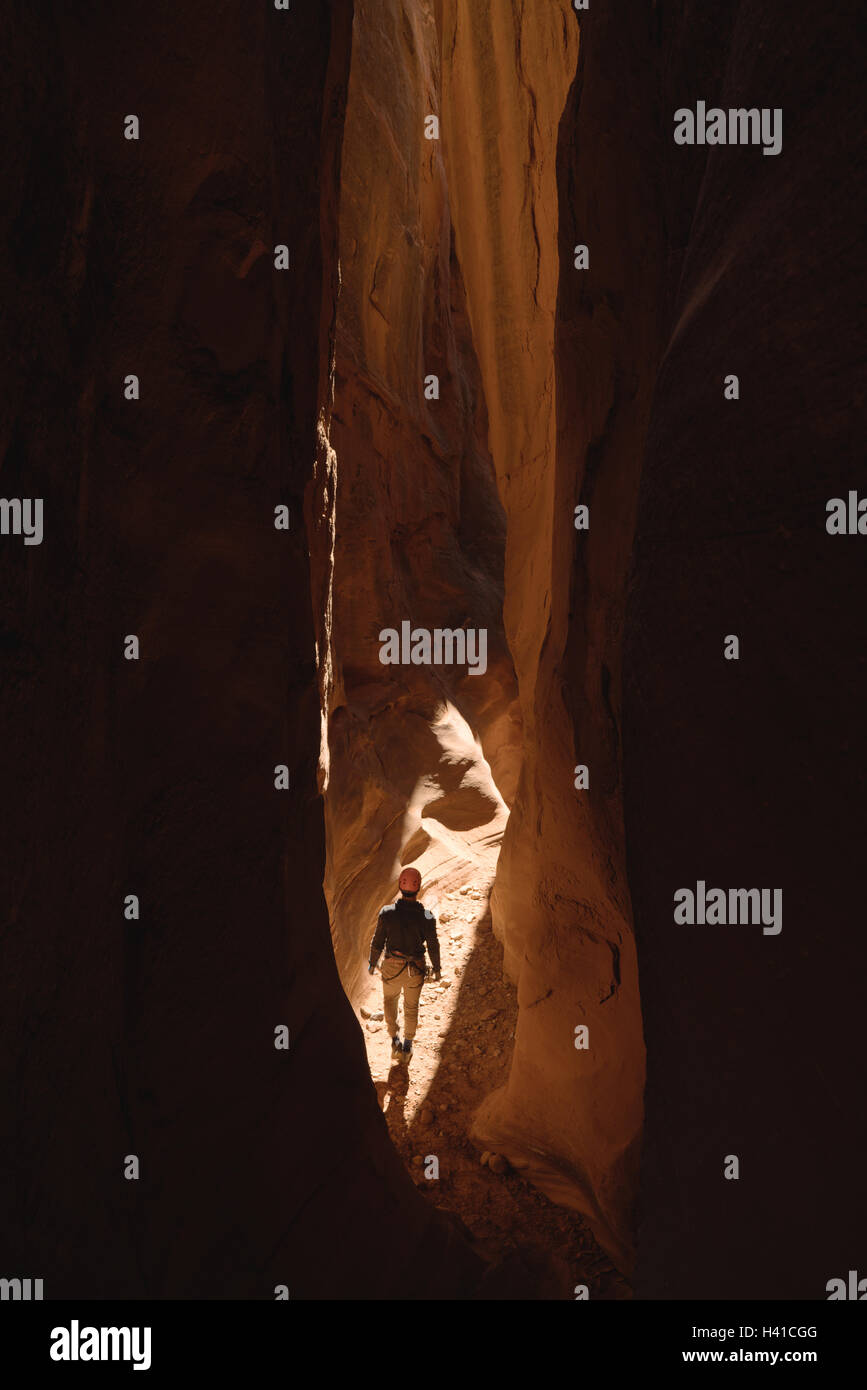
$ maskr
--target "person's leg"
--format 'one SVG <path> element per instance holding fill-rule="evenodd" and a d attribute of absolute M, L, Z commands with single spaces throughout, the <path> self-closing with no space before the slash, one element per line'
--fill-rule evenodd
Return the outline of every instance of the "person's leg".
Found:
<path fill-rule="evenodd" d="M 405 1038 L 408 1042 L 413 1040 L 417 1031 L 420 994 L 424 978 L 424 973 L 408 966 L 406 980 L 404 984 L 404 1006 Z"/>
<path fill-rule="evenodd" d="M 381 968 L 383 991 L 383 1009 L 385 1022 L 390 1037 L 394 1038 L 398 1033 L 398 1025 L 397 1018 L 399 997 L 403 982 L 402 971 L 402 963 L 393 959 L 384 959 Z"/>

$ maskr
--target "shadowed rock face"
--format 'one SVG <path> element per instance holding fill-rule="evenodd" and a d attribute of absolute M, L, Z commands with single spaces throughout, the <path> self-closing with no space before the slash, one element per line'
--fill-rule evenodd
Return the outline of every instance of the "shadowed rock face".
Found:
<path fill-rule="evenodd" d="M 570 6 L 460 6 L 445 0 L 439 7 L 442 49 L 451 56 L 443 74 L 443 130 L 455 235 L 488 411 L 490 445 L 506 517 L 505 625 L 519 686 L 523 730 L 522 765 L 492 897 L 494 930 L 504 943 L 506 969 L 518 985 L 519 1014 L 510 1079 L 481 1109 L 475 1126 L 478 1139 L 501 1153 L 557 1200 L 583 1211 L 610 1252 L 628 1268 L 643 1075 L 643 1050 L 636 966 L 622 849 L 619 759 L 619 640 L 635 481 L 652 368 L 642 360 L 654 303 L 641 304 L 627 332 L 616 314 L 638 277 L 629 255 L 646 186 L 633 140 L 628 109 L 621 114 L 604 83 L 586 92 L 579 110 L 578 25 Z M 595 126 L 604 129 L 607 156 L 629 174 L 622 182 L 598 173 Z M 627 245 L 607 250 L 611 216 L 617 203 Z M 591 504 L 591 532 L 575 532 L 572 513 L 579 502 Z M 590 243 L 592 273 L 573 270 L 573 246 Z M 574 790 L 574 767 L 582 762 L 592 769 L 589 793 Z M 575 1050 L 575 1028 L 583 1023 L 590 1029 L 590 1050 Z"/>
<path fill-rule="evenodd" d="M 305 16 L 231 5 L 215 26 L 212 5 L 101 6 L 42 17 L 23 11 L 7 52 L 8 93 L 21 139 L 4 143 L 3 424 L 5 494 L 45 498 L 43 546 L 2 545 L 5 925 L 7 1000 L 2 1012 L 2 1270 L 44 1277 L 45 1297 L 272 1298 L 279 1282 L 295 1297 L 427 1296 L 467 1291 L 479 1265 L 415 1192 L 385 1135 L 356 1023 L 337 979 L 321 886 L 325 840 L 316 784 L 319 725 L 310 580 L 301 506 L 307 490 L 315 584 L 321 589 L 327 538 L 327 451 L 314 463 L 317 411 L 326 398 L 328 342 L 336 275 L 336 180 L 350 44 L 350 6 L 313 6 Z M 272 527 L 275 504 L 290 504 L 294 528 L 288 536 Z M 123 401 L 123 376 L 140 374 L 141 401 Z M 290 246 L 291 272 L 274 272 L 273 245 Z M 140 115 L 141 141 L 122 139 L 125 113 Z M 140 636 L 141 661 L 121 659 L 125 634 Z M 140 895 L 141 922 L 123 920 L 125 894 Z M 289 765 L 290 793 L 274 791 L 273 767 Z M 140 1157 L 140 1181 L 123 1181 L 124 1155 Z M 289 1025 L 290 1050 L 274 1050 L 274 1027 Z"/>
<path fill-rule="evenodd" d="M 492 900 L 494 926 L 518 989 L 519 1015 L 509 1082 L 479 1110 L 474 1133 L 559 1200 L 582 1210 L 623 1268 L 632 1260 L 644 1054 L 630 888 L 638 892 L 648 1038 L 655 1049 L 644 1179 L 641 1287 L 647 1292 L 813 1293 L 825 1287 L 785 1236 L 786 1207 L 775 1199 L 774 1252 L 744 1277 L 744 1251 L 773 1179 L 748 1070 L 759 1053 L 766 1092 L 779 1066 L 789 1125 L 800 1124 L 795 1068 L 782 1057 L 792 999 L 809 1011 L 815 947 L 768 955 L 777 942 L 685 937 L 672 924 L 672 896 L 696 863 L 725 883 L 786 883 L 793 843 L 815 886 L 795 881 L 785 899 L 820 918 L 825 869 L 813 873 L 808 825 L 833 864 L 838 824 L 814 810 L 793 822 L 804 733 L 821 707 L 800 666 L 799 630 L 818 588 L 830 607 L 858 581 L 858 554 L 846 540 L 829 556 L 823 502 L 852 484 L 839 476 L 847 407 L 859 393 L 840 365 L 858 359 L 848 308 L 858 273 L 844 216 L 846 160 L 862 161 L 844 105 L 851 13 L 838 13 L 811 61 L 806 30 L 793 28 L 784 5 L 703 12 L 664 4 L 582 16 L 581 45 L 570 5 L 497 7 L 437 0 L 433 36 L 427 6 L 359 11 L 355 34 L 361 138 L 352 168 L 376 166 L 377 192 L 356 173 L 344 182 L 346 282 L 338 341 L 338 454 L 380 453 L 364 470 L 378 483 L 399 446 L 401 469 L 359 509 L 350 495 L 346 617 L 338 641 L 345 677 L 332 726 L 332 773 L 362 750 L 361 783 L 374 790 L 375 843 L 352 847 L 363 880 L 365 854 L 411 857 L 427 847 L 417 810 L 400 819 L 437 753 L 429 709 L 410 732 L 406 696 L 377 688 L 361 638 L 366 596 L 433 579 L 429 563 L 398 565 L 386 539 L 407 522 L 407 488 L 427 509 L 411 521 L 428 545 L 432 523 L 431 441 L 471 438 L 492 463 L 505 523 L 503 622 L 520 698 L 520 762 Z M 688 100 L 784 108 L 783 153 L 674 146 L 672 112 Z M 419 384 L 440 342 L 446 280 L 459 293 L 470 346 L 461 356 L 475 405 L 451 386 L 435 410 L 419 402 Z M 764 1169 L 760 1197 L 719 1183 L 732 1124 Z M 432 596 L 434 613 L 466 581 L 460 548 L 440 552 Z M 847 646 L 853 626 L 837 602 L 838 621 L 809 634 L 825 670 Z M 833 878 L 838 952 L 855 965 L 844 922 L 855 857 Z M 862 668 L 848 665 L 835 699 L 841 729 L 853 727 Z M 843 752 L 825 771 L 843 806 L 852 803 L 855 774 Z M 395 94 L 369 54 L 398 51 L 405 81 Z M 441 159 L 416 136 L 428 108 L 441 117 Z M 739 630 L 754 663 L 722 663 L 722 638 Z M 591 508 L 590 532 L 576 534 L 569 523 L 575 504 Z M 332 826 L 352 826 L 345 790 L 337 795 Z M 723 401 L 723 376 L 740 374 L 741 401 Z M 627 648 L 623 648 L 627 578 L 636 536 Z M 629 779 L 627 884 L 621 767 Z M 570 1046 L 577 1023 L 590 1026 L 589 1054 Z M 575 793 L 572 768 L 591 768 L 590 792 Z M 827 179 L 831 183 L 817 230 L 810 208 Z M 365 898 L 343 902 L 375 910 L 381 867 Z M 573 247 L 590 247 L 590 270 L 573 270 Z M 751 1014 L 733 1048 L 729 1033 L 742 1008 Z M 809 1161 L 815 1185 L 824 1182 L 818 1148 Z M 821 1258 L 848 1268 L 840 1245 Z M 355 824 L 368 815 L 356 787 Z M 779 1045 L 762 1041 L 773 1016 Z M 834 1099 L 816 1108 L 833 1125 Z"/>
<path fill-rule="evenodd" d="M 661 74 L 664 116 L 698 96 L 726 107 L 765 105 L 783 108 L 783 153 L 767 158 L 757 149 L 665 149 L 658 189 L 668 228 L 664 357 L 655 392 L 638 510 L 633 579 L 624 654 L 624 760 L 630 876 L 638 935 L 649 1065 L 637 1288 L 646 1296 L 825 1298 L 826 1282 L 856 1265 L 867 1228 L 861 1161 L 865 1142 L 862 1013 L 864 946 L 860 916 L 865 748 L 865 682 L 864 539 L 827 535 L 825 503 L 865 483 L 854 440 L 863 435 L 864 269 L 852 227 L 851 192 L 864 175 L 866 144 L 851 114 L 865 55 L 856 45 L 857 6 L 833 6 L 815 29 L 774 1 L 758 7 L 742 3 L 701 23 L 665 12 L 651 56 Z M 673 920 L 673 893 L 702 877 L 711 886 L 783 888 L 782 932 L 768 937 L 756 926 L 677 926 Z M 740 376 L 740 401 L 724 401 L 722 383 L 729 372 Z M 714 73 L 693 72 L 693 55 L 715 54 Z M 727 634 L 740 636 L 740 660 L 722 659 Z M 722 1178 L 729 1153 L 740 1157 L 739 1181 Z"/>
<path fill-rule="evenodd" d="M 2 494 L 45 498 L 45 543 L 0 548 L 7 1001 L 0 1022 L 2 1270 L 44 1278 L 46 1297 L 269 1297 L 280 1282 L 296 1297 L 511 1296 L 547 1286 L 549 1271 L 484 1270 L 460 1231 L 415 1192 L 388 1140 L 351 1006 L 376 912 L 410 860 L 440 890 L 488 872 L 502 840 L 492 918 L 520 1004 L 509 1081 L 482 1104 L 473 1133 L 557 1200 L 584 1213 L 622 1269 L 632 1266 L 646 1034 L 650 1056 L 637 1287 L 644 1296 L 818 1297 L 863 1249 L 860 982 L 858 803 L 863 792 L 864 618 L 850 599 L 863 577 L 859 538 L 826 536 L 824 502 L 859 485 L 850 447 L 863 275 L 846 213 L 866 160 L 854 123 L 854 3 L 807 25 L 785 5 L 592 7 L 579 28 L 570 4 L 357 0 L 292 13 L 190 4 L 18 15 L 8 44 L 6 96 L 21 136 L 2 147 Z M 676 148 L 671 113 L 692 98 L 784 108 L 783 150 Z M 723 886 L 783 887 L 783 932 L 675 926 L 672 893 L 700 877 Z M 406 620 L 421 628 L 488 627 L 488 672 L 381 665 L 378 632 Z M 722 660 L 725 634 L 741 636 L 740 662 Z M 140 115 L 142 140 L 123 140 L 125 113 Z M 141 401 L 123 401 L 126 373 L 141 376 Z M 293 512 L 288 536 L 271 524 L 278 502 Z M 125 634 L 140 637 L 141 661 L 121 659 Z M 726 373 L 740 375 L 740 401 L 722 400 Z M 123 920 L 127 893 L 141 897 L 141 922 Z M 571 527 L 576 504 L 590 506 L 590 532 Z M 290 247 L 290 272 L 273 270 L 276 243 Z M 427 113 L 440 115 L 441 141 L 423 139 Z M 141 1180 L 123 1181 L 125 1155 L 140 1157 Z M 590 246 L 590 270 L 573 270 L 575 244 Z M 273 790 L 276 763 L 289 766 L 290 792 Z M 574 790 L 575 764 L 590 767 L 590 791 Z M 739 1183 L 721 1176 L 730 1153 L 743 1164 Z M 572 1047 L 576 1025 L 590 1027 L 590 1050 Z M 279 1023 L 290 1027 L 289 1051 L 272 1047 Z"/>

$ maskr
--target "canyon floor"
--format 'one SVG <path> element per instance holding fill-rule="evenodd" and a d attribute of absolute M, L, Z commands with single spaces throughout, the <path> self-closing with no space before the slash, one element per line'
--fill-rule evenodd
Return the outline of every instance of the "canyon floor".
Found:
<path fill-rule="evenodd" d="M 481 1151 L 468 1139 L 473 1116 L 485 1095 L 506 1082 L 517 1015 L 516 989 L 502 972 L 503 950 L 493 935 L 488 901 L 490 885 L 463 887 L 424 900 L 437 916 L 443 978 L 436 984 L 430 976 L 422 988 L 418 1032 L 408 1060 L 392 1059 L 391 1041 L 382 1017 L 381 983 L 377 972 L 360 1009 L 370 1068 L 391 1137 L 420 1191 L 463 1223 L 479 1252 L 492 1266 L 490 1295 L 524 1297 L 529 1287 L 538 1298 L 573 1299 L 576 1284 L 587 1284 L 591 1299 L 629 1299 L 630 1290 L 579 1215 L 552 1203 L 497 1156 L 483 1164 Z M 425 1157 L 431 1153 L 439 1159 L 439 1179 L 425 1178 Z"/>

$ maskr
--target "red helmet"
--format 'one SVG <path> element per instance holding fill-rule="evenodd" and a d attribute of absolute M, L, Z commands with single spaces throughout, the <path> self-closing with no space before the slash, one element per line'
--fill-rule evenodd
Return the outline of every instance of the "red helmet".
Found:
<path fill-rule="evenodd" d="M 421 887 L 421 876 L 418 870 L 413 867 L 407 867 L 402 870 L 399 879 L 399 888 L 402 892 L 417 893 Z"/>

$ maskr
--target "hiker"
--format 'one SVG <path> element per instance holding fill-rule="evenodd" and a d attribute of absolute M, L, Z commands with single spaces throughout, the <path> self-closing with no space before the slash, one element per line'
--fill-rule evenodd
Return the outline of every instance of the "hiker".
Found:
<path fill-rule="evenodd" d="M 410 867 L 401 872 L 399 880 L 400 898 L 381 910 L 370 950 L 368 974 L 372 974 L 384 948 L 385 954 L 382 969 L 384 1017 L 392 1038 L 392 1053 L 409 1055 L 417 1028 L 419 999 L 422 985 L 426 976 L 425 946 L 430 957 L 434 980 L 440 981 L 440 952 L 434 916 L 416 900 L 421 887 L 421 876 L 417 869 Z M 400 1042 L 397 1019 L 398 1001 L 402 989 L 404 996 L 404 1018 L 405 1042 Z"/>

